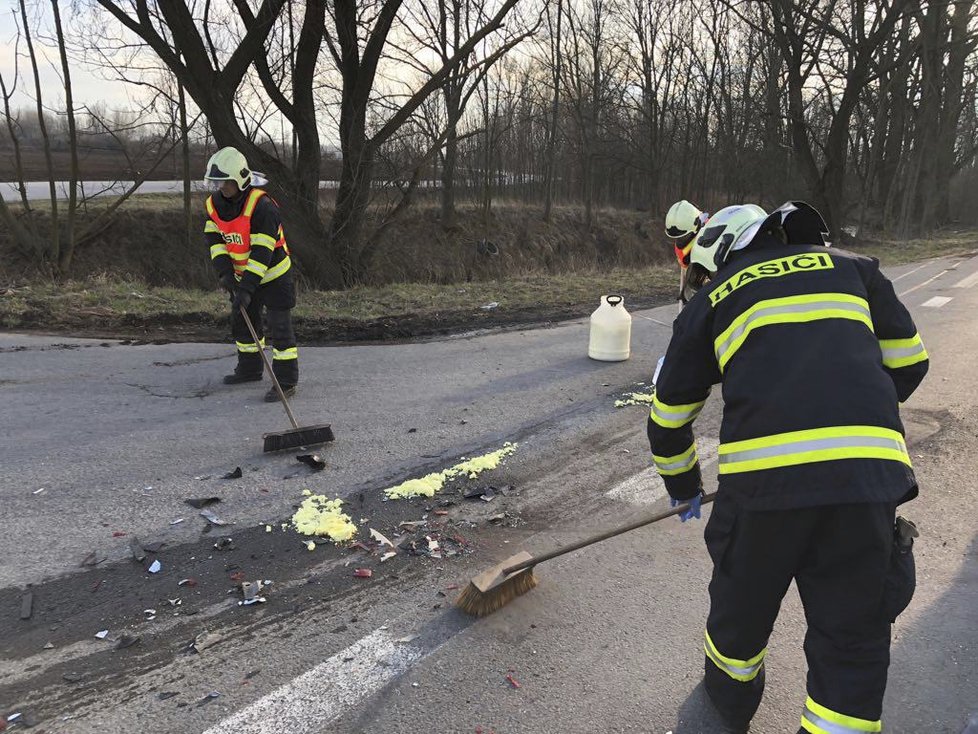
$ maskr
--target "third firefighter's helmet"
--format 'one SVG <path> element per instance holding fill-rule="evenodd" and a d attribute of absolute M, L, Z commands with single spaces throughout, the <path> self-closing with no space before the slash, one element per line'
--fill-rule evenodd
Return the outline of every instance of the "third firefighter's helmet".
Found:
<path fill-rule="evenodd" d="M 667 212 L 665 219 L 665 234 L 672 238 L 678 238 L 696 234 L 705 219 L 705 213 L 687 200 L 682 200 L 673 204 Z"/>
<path fill-rule="evenodd" d="M 252 184 L 252 172 L 245 157 L 238 149 L 229 146 L 220 149 L 212 155 L 208 161 L 204 180 L 215 182 L 231 180 L 237 184 L 239 189 L 243 190 Z"/>
<path fill-rule="evenodd" d="M 727 260 L 732 252 L 746 247 L 757 233 L 767 216 L 766 212 L 759 206 L 752 204 L 744 204 L 725 207 L 714 214 L 695 238 L 690 257 L 691 262 L 701 266 L 711 273 L 715 273 Z"/>

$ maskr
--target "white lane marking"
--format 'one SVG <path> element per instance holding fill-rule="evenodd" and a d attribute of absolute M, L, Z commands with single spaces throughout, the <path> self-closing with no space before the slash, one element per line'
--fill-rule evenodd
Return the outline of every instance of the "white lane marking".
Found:
<path fill-rule="evenodd" d="M 327 660 L 206 730 L 203 734 L 262 734 L 273 730 L 278 734 L 301 734 L 318 730 L 403 673 L 432 652 L 409 644 L 397 644 L 387 631 L 378 629 Z"/>
<path fill-rule="evenodd" d="M 943 275 L 956 269 L 956 266 L 946 269 L 925 281 L 898 294 L 899 297 L 902 297 L 917 290 L 926 286 Z"/>
<path fill-rule="evenodd" d="M 907 272 L 895 277 L 891 279 L 891 282 L 896 282 L 912 274 L 917 272 L 927 266 L 930 263 L 924 263 Z"/>
<path fill-rule="evenodd" d="M 949 297 L 935 296 L 930 299 L 922 304 L 921 303 L 922 307 L 938 308 L 943 306 L 949 302 L 954 299 Z"/>
<path fill-rule="evenodd" d="M 665 486 L 662 479 L 654 468 L 650 466 L 621 482 L 605 493 L 607 497 L 638 506 L 649 506 L 666 496 Z M 702 469 L 716 461 L 718 443 L 715 439 L 703 438 L 697 438 L 697 454 Z"/>
<path fill-rule="evenodd" d="M 952 287 L 956 288 L 967 288 L 972 286 L 978 283 L 978 271 L 966 277 L 957 283 Z"/>

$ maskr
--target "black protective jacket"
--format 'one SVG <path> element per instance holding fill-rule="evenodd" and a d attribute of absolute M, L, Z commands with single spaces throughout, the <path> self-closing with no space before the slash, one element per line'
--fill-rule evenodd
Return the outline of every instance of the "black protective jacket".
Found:
<path fill-rule="evenodd" d="M 688 500 L 701 490 L 701 473 L 691 426 L 715 384 L 721 383 L 724 403 L 718 462 L 720 491 L 735 493 L 747 509 L 786 509 L 836 503 L 903 501 L 917 495 L 898 405 L 912 394 L 928 370 L 928 357 L 912 319 L 875 259 L 821 246 L 787 246 L 773 236 L 761 234 L 745 251 L 739 252 L 690 301 L 674 323 L 674 331 L 656 386 L 648 427 L 653 459 L 671 497 Z"/>

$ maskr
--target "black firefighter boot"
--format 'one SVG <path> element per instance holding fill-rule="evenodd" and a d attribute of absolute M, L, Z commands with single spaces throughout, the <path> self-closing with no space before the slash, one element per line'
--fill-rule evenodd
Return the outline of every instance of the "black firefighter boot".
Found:
<path fill-rule="evenodd" d="M 223 380 L 224 384 L 231 385 L 259 381 L 263 378 L 261 355 L 257 353 L 238 353 L 238 363 L 233 373 L 224 377 Z"/>

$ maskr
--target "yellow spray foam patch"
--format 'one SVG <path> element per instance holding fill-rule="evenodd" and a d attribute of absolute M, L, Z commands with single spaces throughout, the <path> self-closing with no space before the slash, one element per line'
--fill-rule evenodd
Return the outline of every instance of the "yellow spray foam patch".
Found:
<path fill-rule="evenodd" d="M 484 471 L 497 468 L 503 458 L 515 452 L 517 444 L 507 442 L 501 449 L 484 455 L 465 460 L 440 472 L 430 474 L 423 477 L 408 480 L 399 485 L 386 489 L 385 493 L 389 499 L 397 499 L 424 496 L 430 497 L 443 488 L 446 482 L 463 475 L 472 480 Z"/>
<path fill-rule="evenodd" d="M 632 392 L 626 395 L 621 399 L 615 401 L 615 407 L 619 408 L 632 405 L 651 405 L 654 397 L 654 391 L 647 393 Z"/>
<path fill-rule="evenodd" d="M 306 497 L 292 519 L 292 524 L 299 533 L 308 536 L 325 536 L 335 542 L 350 540 L 355 536 L 357 529 L 349 516 L 341 512 L 342 500 L 338 499 L 330 500 L 323 495 L 311 495 Z"/>

